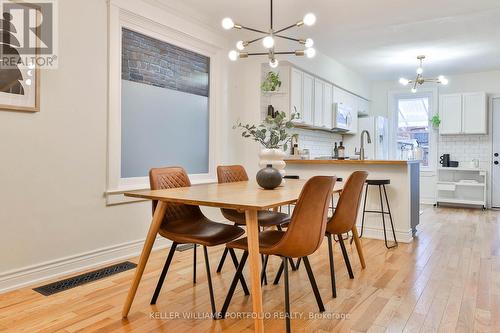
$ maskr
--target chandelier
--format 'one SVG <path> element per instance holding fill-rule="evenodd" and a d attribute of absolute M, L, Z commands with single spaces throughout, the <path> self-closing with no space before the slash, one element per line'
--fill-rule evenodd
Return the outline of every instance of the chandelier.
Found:
<path fill-rule="evenodd" d="M 419 66 L 416 71 L 417 77 L 413 80 L 409 80 L 405 78 L 400 78 L 399 81 L 402 85 L 406 86 L 410 84 L 412 85 L 411 93 L 416 93 L 417 91 L 417 84 L 421 85 L 427 82 L 436 83 L 444 85 L 448 85 L 448 79 L 441 75 L 436 78 L 424 78 L 423 73 L 423 61 L 425 58 L 424 54 L 423 55 L 417 56 L 417 58 L 419 62 Z"/>
<path fill-rule="evenodd" d="M 311 13 L 306 14 L 303 19 L 293 24 L 283 28 L 275 30 L 273 24 L 273 0 L 270 0 L 270 27 L 268 31 L 265 31 L 248 27 L 235 23 L 232 19 L 227 17 L 222 20 L 222 27 L 227 30 L 234 29 L 243 29 L 262 34 L 260 37 L 246 41 L 241 40 L 236 43 L 236 50 L 231 50 L 228 55 L 231 61 L 235 61 L 239 58 L 246 58 L 250 56 L 262 56 L 267 55 L 269 59 L 269 66 L 272 68 L 276 68 L 279 63 L 275 55 L 285 55 L 306 56 L 310 58 L 314 57 L 317 51 L 312 47 L 314 42 L 311 38 L 302 39 L 298 39 L 283 35 L 282 33 L 294 27 L 300 27 L 304 25 L 311 26 L 316 22 L 316 16 Z M 290 51 L 275 51 L 276 38 L 279 38 L 294 41 L 305 47 L 305 49 Z M 243 52 L 248 45 L 262 40 L 262 45 L 268 51 L 252 53 Z"/>

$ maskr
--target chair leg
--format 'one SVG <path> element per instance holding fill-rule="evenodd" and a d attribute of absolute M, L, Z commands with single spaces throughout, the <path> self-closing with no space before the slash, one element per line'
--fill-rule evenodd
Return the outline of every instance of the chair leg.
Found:
<path fill-rule="evenodd" d="M 207 248 L 206 246 L 203 246 L 205 261 L 206 270 L 208 283 L 209 289 L 209 293 L 212 311 L 215 319 L 216 313 L 216 309 L 214 297 L 213 287 L 211 277 L 209 261 L 208 253 Z"/>
<path fill-rule="evenodd" d="M 261 274 L 261 285 L 265 284 L 266 285 L 267 285 L 267 281 L 266 270 L 269 258 L 269 255 L 264 255 L 264 259 Z"/>
<path fill-rule="evenodd" d="M 218 318 L 225 318 L 226 313 L 231 300 L 235 290 L 236 286 L 242 275 L 242 272 L 245 264 L 248 257 L 248 252 L 244 251 L 236 272 L 230 287 L 224 303 Z"/>
<path fill-rule="evenodd" d="M 298 268 L 294 263 L 292 258 L 288 258 L 292 271 L 296 271 Z M 300 258 L 299 259 L 300 261 Z"/>
<path fill-rule="evenodd" d="M 223 265 L 225 261 L 226 257 L 228 253 L 228 250 L 229 249 L 225 248 L 221 258 L 218 265 L 216 272 L 219 273 L 220 273 L 223 267 Z"/>
<path fill-rule="evenodd" d="M 244 290 L 245 295 L 249 295 L 250 294 L 245 280 L 243 274 L 241 274 L 240 282 L 242 286 L 243 292 Z M 234 265 L 237 270 L 238 268 L 238 262 L 234 249 L 230 248 L 228 249 L 232 259 Z"/>
<path fill-rule="evenodd" d="M 195 244 L 193 244 L 193 277 L 193 282 L 195 285 L 196 281 L 196 271 L 197 253 L 197 245 Z"/>
<path fill-rule="evenodd" d="M 321 296 L 318 289 L 312 270 L 308 259 L 306 255 L 304 258 L 303 256 L 304 265 L 305 265 L 309 280 L 315 296 L 319 309 L 320 313 L 325 311 L 324 305 L 322 301 Z"/>
<path fill-rule="evenodd" d="M 386 191 L 386 188 L 384 184 L 383 186 L 384 194 L 390 220 L 391 226 L 395 244 L 392 246 L 388 246 L 387 239 L 386 240 L 385 244 L 388 249 L 398 246 L 398 243 L 396 237 L 393 223 L 392 216 L 390 209 L 389 203 Z M 385 224 L 384 226 L 384 233 L 385 231 Z"/>
<path fill-rule="evenodd" d="M 276 285 L 278 284 L 281 277 L 282 272 L 283 274 L 284 266 L 282 262 L 279 268 L 275 278 L 273 284 Z"/>
<path fill-rule="evenodd" d="M 165 263 L 158 282 L 152 298 L 150 304 L 152 305 L 156 304 L 157 299 L 161 290 L 162 285 L 165 279 L 170 265 L 177 246 L 178 244 L 175 242 L 173 242 L 169 252 Z"/>
<path fill-rule="evenodd" d="M 361 229 L 359 237 L 360 238 L 362 237 L 364 228 L 365 215 L 366 205 L 367 198 L 368 186 L 370 185 L 366 184 L 365 187 L 365 191 L 363 207 L 362 220 Z"/>
<path fill-rule="evenodd" d="M 296 263 L 295 266 L 297 271 L 299 269 L 302 258 L 299 258 Z"/>
<path fill-rule="evenodd" d="M 341 247 L 342 252 L 344 259 L 349 275 L 350 279 L 353 279 L 354 277 L 352 269 L 350 263 L 345 245 L 341 235 L 339 235 L 339 243 Z"/>
<path fill-rule="evenodd" d="M 334 267 L 333 247 L 332 242 L 332 236 L 333 235 L 329 234 L 327 236 L 328 242 L 329 260 L 331 277 L 332 297 L 335 298 L 337 297 L 336 288 L 335 274 Z"/>
<path fill-rule="evenodd" d="M 285 284 L 284 288 L 285 292 L 285 313 L 286 331 L 287 333 L 291 332 L 290 324 L 290 312 L 289 291 L 289 286 L 288 265 L 288 260 L 285 256 L 284 258 L 283 256 L 282 261 L 284 268 L 284 274 Z"/>

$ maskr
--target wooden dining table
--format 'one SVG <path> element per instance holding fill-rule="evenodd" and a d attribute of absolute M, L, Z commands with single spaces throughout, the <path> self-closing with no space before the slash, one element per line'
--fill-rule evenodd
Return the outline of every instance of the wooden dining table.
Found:
<path fill-rule="evenodd" d="M 139 261 L 136 269 L 134 278 L 122 310 L 122 315 L 125 319 L 129 312 L 154 243 L 165 214 L 167 203 L 171 203 L 235 209 L 245 212 L 249 254 L 251 293 L 256 332 L 264 332 L 262 296 L 260 279 L 261 265 L 261 260 L 259 252 L 259 241 L 258 236 L 259 230 L 257 212 L 261 210 L 276 209 L 281 206 L 295 203 L 299 197 L 305 180 L 287 179 L 285 184 L 273 190 L 265 190 L 261 188 L 254 182 L 249 181 L 220 184 L 213 183 L 196 185 L 189 187 L 165 189 L 161 190 L 148 190 L 125 192 L 125 196 L 158 201 Z M 358 253 L 363 253 L 358 239 L 357 241 Z M 364 258 L 361 263 L 364 267 Z M 340 192 L 339 188 L 334 191 Z M 357 229 L 355 234 L 357 239 Z"/>

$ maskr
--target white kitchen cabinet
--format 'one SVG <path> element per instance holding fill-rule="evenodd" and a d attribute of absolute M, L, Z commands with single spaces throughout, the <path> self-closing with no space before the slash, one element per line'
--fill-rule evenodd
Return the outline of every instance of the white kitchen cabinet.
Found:
<path fill-rule="evenodd" d="M 323 93 L 323 127 L 330 129 L 333 127 L 333 118 L 332 120 L 333 114 L 333 85 L 328 83 L 325 83 Z"/>
<path fill-rule="evenodd" d="M 357 97 L 357 103 L 358 116 L 362 117 L 367 116 L 369 116 L 369 101 L 359 97 Z"/>
<path fill-rule="evenodd" d="M 303 73 L 303 112 L 302 120 L 305 125 L 313 125 L 313 117 L 314 95 L 314 77 L 306 73 Z"/>
<path fill-rule="evenodd" d="M 487 134 L 487 103 L 486 94 L 482 92 L 477 92 L 475 93 L 464 93 L 462 96 L 462 119 L 462 130 L 464 134 Z"/>
<path fill-rule="evenodd" d="M 313 122 L 315 127 L 323 127 L 324 122 L 323 119 L 323 115 L 324 103 L 323 99 L 325 82 L 319 79 L 314 78 L 314 109 Z"/>
<path fill-rule="evenodd" d="M 440 109 L 439 111 L 441 120 L 440 129 L 439 127 L 440 134 L 461 134 L 462 130 L 462 94 L 449 94 L 447 95 L 440 95 Z"/>
<path fill-rule="evenodd" d="M 440 134 L 444 135 L 461 134 L 487 134 L 487 114 L 486 93 L 482 92 L 476 93 L 448 94 L 440 95 L 440 108 L 439 112 L 441 120 L 440 129 Z"/>
<path fill-rule="evenodd" d="M 290 112 L 294 112 L 295 110 L 300 114 L 300 118 L 293 121 L 299 123 L 303 122 L 303 113 L 304 115 L 303 108 L 303 72 L 291 67 L 290 78 Z"/>

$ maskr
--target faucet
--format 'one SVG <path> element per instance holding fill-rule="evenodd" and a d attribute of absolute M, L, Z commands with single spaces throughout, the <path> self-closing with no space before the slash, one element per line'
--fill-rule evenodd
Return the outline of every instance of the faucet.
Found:
<path fill-rule="evenodd" d="M 361 133 L 360 139 L 361 139 L 359 152 L 355 150 L 355 154 L 360 156 L 360 160 L 365 160 L 364 145 L 364 134 L 368 135 L 367 136 L 367 143 L 371 144 L 371 138 L 369 133 L 367 130 L 363 130 Z"/>

